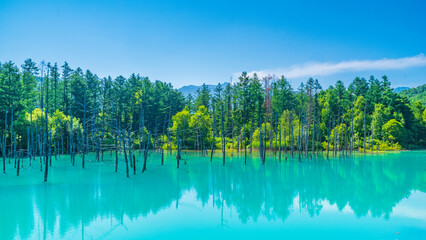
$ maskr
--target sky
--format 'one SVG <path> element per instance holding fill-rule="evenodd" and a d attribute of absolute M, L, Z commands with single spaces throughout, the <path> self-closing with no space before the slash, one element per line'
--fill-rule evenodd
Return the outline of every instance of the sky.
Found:
<path fill-rule="evenodd" d="M 223 0 L 209 1 L 176 0 L 120 1 L 98 0 L 72 1 L 0 0 L 0 62 L 13 61 L 19 66 L 29 57 L 35 61 L 57 62 L 61 66 L 65 60 L 74 68 L 89 69 L 100 77 L 122 75 L 126 77 L 133 73 L 138 73 L 151 79 L 169 82 L 176 87 L 187 85 L 215 84 L 219 82 L 236 81 L 240 72 L 258 73 L 261 77 L 270 74 L 287 76 L 294 88 L 310 77 L 317 78 L 325 88 L 339 80 L 349 84 L 356 76 L 367 77 L 374 75 L 378 78 L 386 74 L 394 87 L 406 86 L 413 87 L 426 83 L 426 1 L 401 0 L 316 1 L 257 1 Z"/>

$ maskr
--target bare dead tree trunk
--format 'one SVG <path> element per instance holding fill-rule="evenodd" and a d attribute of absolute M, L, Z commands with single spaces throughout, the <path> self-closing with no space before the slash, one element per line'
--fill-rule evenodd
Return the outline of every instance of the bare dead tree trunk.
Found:
<path fill-rule="evenodd" d="M 210 158 L 211 162 L 212 162 L 214 150 L 215 136 L 215 113 L 214 109 L 215 109 L 213 105 L 213 120 L 212 133 L 212 137 L 211 152 Z"/>
<path fill-rule="evenodd" d="M 86 125 L 86 90 L 85 88 L 84 95 L 84 102 L 83 119 L 83 126 L 82 143 L 82 168 L 86 167 L 85 166 L 85 143 Z"/>
<path fill-rule="evenodd" d="M 125 134 L 121 131 L 120 131 L 123 147 L 125 157 L 126 169 L 126 175 L 128 179 L 129 177 L 129 167 L 127 153 L 125 144 L 125 140 L 124 136 Z"/>
<path fill-rule="evenodd" d="M 6 108 L 5 115 L 5 129 L 2 143 L 3 161 L 3 173 L 6 173 L 6 156 L 7 152 L 6 145 L 6 141 L 7 125 L 7 110 Z"/>
<path fill-rule="evenodd" d="M 243 126 L 243 139 L 242 143 L 244 147 L 244 153 L 245 165 L 247 162 L 247 149 L 246 144 L 247 146 L 246 141 L 247 143 L 246 138 L 245 124 Z M 244 120 L 243 123 L 245 123 L 245 122 Z"/>
<path fill-rule="evenodd" d="M 31 110 L 30 117 L 30 145 L 29 149 L 30 155 L 30 164 L 34 153 L 34 155 L 35 155 L 34 146 L 33 148 L 34 144 L 33 139 L 33 134 L 32 117 L 32 112 Z"/>
<path fill-rule="evenodd" d="M 58 127 L 57 122 L 55 122 L 56 130 L 54 137 L 55 137 L 54 142 L 54 148 L 55 160 L 57 160 L 57 139 Z"/>
<path fill-rule="evenodd" d="M 294 136 L 293 119 L 293 110 L 292 110 L 289 116 L 289 132 L 291 127 L 291 157 L 294 158 Z"/>
<path fill-rule="evenodd" d="M 279 139 L 278 137 L 279 141 L 279 144 L 278 149 L 279 147 L 278 153 L 278 158 L 280 163 L 281 161 L 281 143 L 282 139 L 280 138 L 282 137 L 281 130 L 281 122 L 277 123 L 279 124 Z"/>
<path fill-rule="evenodd" d="M 266 145 L 267 128 L 267 119 L 265 115 L 264 129 L 263 140 L 264 141 L 263 146 L 263 164 L 265 164 L 266 160 L 266 147 L 267 143 Z"/>
<path fill-rule="evenodd" d="M 364 112 L 364 134 L 363 149 L 365 155 L 366 152 L 366 105 L 365 103 Z"/>
<path fill-rule="evenodd" d="M 144 162 L 142 172 L 143 174 L 146 170 L 146 165 L 149 148 L 150 138 L 150 132 L 148 132 L 148 137 L 144 153 Z"/>
<path fill-rule="evenodd" d="M 29 134 L 30 130 L 29 132 L 29 128 L 27 125 L 27 154 L 29 157 L 29 164 L 31 167 L 31 156 L 30 158 L 31 154 L 30 146 L 30 142 L 29 138 L 30 140 Z"/>
<path fill-rule="evenodd" d="M 70 152 L 72 164 L 73 167 L 75 164 L 74 148 L 73 131 L 73 115 L 71 112 L 70 128 Z"/>
<path fill-rule="evenodd" d="M 162 147 L 161 152 L 162 155 L 161 156 L 161 165 L 164 165 L 164 150 Z"/>
<path fill-rule="evenodd" d="M 139 144 L 142 145 L 144 144 L 144 142 L 145 129 L 144 124 L 144 114 L 145 112 L 143 108 L 142 111 L 142 142 Z"/>
<path fill-rule="evenodd" d="M 330 129 L 331 121 L 330 121 L 327 133 L 327 160 L 329 160 L 329 152 L 330 138 Z"/>
<path fill-rule="evenodd" d="M 116 161 L 115 168 L 115 172 L 117 172 L 118 166 L 118 153 L 119 143 L 118 136 L 119 132 L 118 125 L 118 119 L 116 120 L 116 124 L 115 141 L 115 153 Z"/>
<path fill-rule="evenodd" d="M 15 153 L 17 153 L 16 149 L 17 151 L 17 145 L 16 141 L 17 137 L 16 138 L 16 133 L 15 131 L 13 136 L 14 142 L 14 157 L 15 167 L 16 169 L 17 159 L 17 154 Z"/>
<path fill-rule="evenodd" d="M 14 140 L 13 123 L 13 114 L 14 110 L 12 107 L 11 112 L 11 125 L 10 134 L 11 138 L 10 136 L 11 146 L 10 144 L 9 162 L 10 164 L 10 159 L 13 152 L 14 155 Z M 15 161 L 16 162 L 16 159 L 15 157 Z M 15 163 L 15 165 L 17 164 Z"/>
<path fill-rule="evenodd" d="M 134 164 L 134 159 L 135 161 L 134 155 L 133 155 L 131 150 L 132 146 L 132 140 L 131 138 L 130 127 L 127 132 L 128 145 L 129 157 L 130 162 L 132 162 L 131 166 L 132 166 L 134 170 L 134 174 L 136 174 L 136 166 Z M 125 151 L 127 150 L 125 149 L 124 149 Z"/>
<path fill-rule="evenodd" d="M 221 123 L 222 139 L 222 152 L 223 162 L 223 166 L 225 166 L 225 146 L 226 148 L 225 143 L 226 143 L 225 138 L 225 130 L 224 125 L 223 108 L 223 104 L 222 102 L 221 109 Z"/>
<path fill-rule="evenodd" d="M 333 133 L 331 134 L 333 134 L 332 138 L 333 144 L 333 155 L 331 156 L 336 157 L 337 157 L 336 148 L 337 150 L 336 141 L 337 137 L 336 136 L 336 130 L 338 133 L 338 127 L 337 125 L 338 123 L 335 117 L 334 119 L 333 117 L 333 121 L 331 130 Z"/>
<path fill-rule="evenodd" d="M 302 146 L 301 142 L 301 138 L 303 135 L 303 130 L 301 128 L 301 109 L 299 109 L 299 127 L 298 142 L 298 159 L 300 163 L 301 159 L 301 146 Z"/>
<path fill-rule="evenodd" d="M 251 113 L 250 116 L 251 114 L 251 120 L 250 135 L 250 155 L 252 152 L 253 146 L 252 148 L 253 142 L 253 136 L 254 122 L 253 115 L 255 114 Z"/>
<path fill-rule="evenodd" d="M 284 137 L 283 135 L 284 139 L 284 146 L 285 160 L 287 159 L 287 151 L 286 136 L 286 131 L 284 127 L 283 131 L 284 129 L 283 133 Z M 290 135 L 290 128 L 289 130 L 289 137 Z"/>
<path fill-rule="evenodd" d="M 318 133 L 317 135 L 316 150 L 316 154 L 318 157 L 319 147 L 319 143 L 321 140 L 321 118 L 322 117 L 318 116 L 318 125 L 317 129 Z M 322 151 L 322 146 L 321 149 L 321 154 L 323 150 Z"/>
<path fill-rule="evenodd" d="M 101 137 L 100 141 L 101 161 L 105 160 L 104 159 L 104 146 L 105 130 L 105 103 L 103 104 L 102 115 L 102 120 L 101 133 Z"/>
<path fill-rule="evenodd" d="M 308 159 L 309 142 L 310 126 L 309 117 L 305 118 L 307 119 L 307 125 L 305 122 L 305 126 L 307 127 L 306 131 L 305 140 L 305 154 Z"/>
<path fill-rule="evenodd" d="M 49 149 L 48 146 L 49 141 L 48 128 L 48 94 L 49 82 L 47 77 L 46 92 L 46 100 L 45 119 L 45 140 L 46 138 L 45 145 L 45 170 L 44 179 L 45 183 L 47 181 L 48 173 L 48 167 L 49 163 L 48 154 Z"/>
<path fill-rule="evenodd" d="M 177 140 L 176 142 L 177 146 L 177 153 L 176 157 L 177 161 L 177 168 L 179 168 L 179 160 L 181 159 L 180 150 L 180 146 L 179 135 L 179 131 L 178 126 L 176 130 Z"/>
<path fill-rule="evenodd" d="M 270 118 L 270 125 L 269 138 L 270 151 L 272 154 L 273 150 L 273 114 L 271 111 Z"/>
<path fill-rule="evenodd" d="M 20 163 L 22 155 L 21 157 L 21 154 L 18 158 L 17 169 L 17 176 L 19 176 L 20 168 Z"/>
<path fill-rule="evenodd" d="M 63 156 L 64 152 L 64 140 L 63 136 L 64 132 L 64 128 L 63 126 L 62 119 L 60 123 L 61 129 L 61 153 Z"/>
<path fill-rule="evenodd" d="M 315 125 L 315 120 L 316 112 L 316 108 L 314 108 L 313 120 L 312 133 L 312 147 L 311 160 L 315 152 L 315 130 L 316 132 Z"/>
<path fill-rule="evenodd" d="M 264 158 L 263 150 L 264 150 L 263 146 L 262 129 L 262 120 L 260 110 L 259 113 L 259 148 L 262 165 L 263 163 L 264 165 L 264 161 L 265 162 L 263 158 Z"/>

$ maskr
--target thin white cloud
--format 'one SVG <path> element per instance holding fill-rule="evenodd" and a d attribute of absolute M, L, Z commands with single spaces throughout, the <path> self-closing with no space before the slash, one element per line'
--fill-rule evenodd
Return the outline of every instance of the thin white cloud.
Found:
<path fill-rule="evenodd" d="M 266 70 L 254 71 L 247 73 L 252 76 L 255 72 L 261 78 L 270 75 L 280 76 L 283 75 L 287 78 L 292 78 L 322 76 L 330 75 L 338 73 L 371 70 L 389 70 L 404 69 L 414 67 L 426 66 L 426 58 L 423 53 L 415 56 L 402 58 L 373 60 L 358 60 L 344 61 L 337 63 L 317 63 L 313 62 L 302 65 L 295 65 L 289 68 L 285 69 Z"/>

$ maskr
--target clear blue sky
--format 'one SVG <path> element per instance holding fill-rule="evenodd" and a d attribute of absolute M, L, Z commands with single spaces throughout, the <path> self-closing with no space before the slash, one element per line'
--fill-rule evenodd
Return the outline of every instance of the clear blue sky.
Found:
<path fill-rule="evenodd" d="M 0 62 L 11 60 L 20 65 L 26 58 L 62 63 L 67 60 L 73 68 L 89 69 L 101 77 L 109 75 L 114 77 L 121 74 L 127 77 L 134 72 L 150 78 L 170 82 L 177 87 L 190 84 L 213 83 L 229 81 L 230 77 L 242 71 L 284 74 L 296 68 L 289 78 L 294 86 L 312 76 L 318 78 L 324 87 L 340 79 L 348 82 L 356 76 L 363 76 L 387 74 L 394 86 L 415 86 L 426 83 L 426 57 L 418 54 L 426 54 L 426 1 L 397 0 L 377 1 L 278 1 L 193 1 L 183 0 L 117 1 L 100 0 L 96 1 L 6 1 L 0 0 Z M 323 73 L 324 63 L 331 64 L 334 71 Z M 375 62 L 386 58 L 393 61 L 383 63 Z M 353 67 L 354 61 L 361 61 L 361 66 Z M 350 66 L 342 68 L 339 64 L 344 61 Z"/>

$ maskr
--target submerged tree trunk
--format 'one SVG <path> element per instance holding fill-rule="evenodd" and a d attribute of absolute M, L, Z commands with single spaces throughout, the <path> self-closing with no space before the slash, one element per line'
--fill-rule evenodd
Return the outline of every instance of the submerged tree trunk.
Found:
<path fill-rule="evenodd" d="M 134 164 L 134 159 L 135 161 L 134 155 L 133 155 L 131 150 L 132 146 L 132 142 L 131 138 L 130 127 L 127 132 L 128 146 L 129 155 L 129 159 L 131 163 L 131 167 L 133 167 L 134 173 L 135 175 L 136 173 L 136 166 Z M 126 149 L 123 150 L 126 151 Z"/>
<path fill-rule="evenodd" d="M 16 155 L 17 151 L 17 145 L 16 141 L 17 137 L 16 138 L 16 133 L 15 131 L 13 136 L 14 144 L 14 157 L 15 167 L 16 169 L 17 159 L 17 153 Z"/>
<path fill-rule="evenodd" d="M 317 129 L 318 131 L 317 137 L 316 148 L 316 156 L 318 156 L 319 148 L 319 143 L 321 140 L 321 119 L 319 115 L 318 120 L 319 120 Z M 321 154 L 323 150 L 322 151 L 322 146 L 321 149 Z"/>
<path fill-rule="evenodd" d="M 177 153 L 176 157 L 177 163 L 177 168 L 179 168 L 179 160 L 181 159 L 180 150 L 179 132 L 178 126 L 176 130 L 177 140 L 176 142 L 177 146 Z"/>
<path fill-rule="evenodd" d="M 330 121 L 327 133 L 327 160 L 329 160 L 329 153 L 330 139 L 330 129 L 331 121 Z"/>
<path fill-rule="evenodd" d="M 337 157 L 337 145 L 336 141 L 338 133 L 338 126 L 336 126 L 336 121 L 334 118 L 333 123 L 333 129 L 332 127 L 333 131 L 333 157 Z"/>
<path fill-rule="evenodd" d="M 48 98 L 48 94 L 49 82 L 47 77 L 46 92 L 46 100 L 45 119 L 45 140 L 46 138 L 45 145 L 45 170 L 44 179 L 45 183 L 47 181 L 48 173 L 48 167 L 49 163 L 48 154 L 49 149 L 48 146 L 49 141 L 48 128 L 48 103 L 49 105 Z"/>
<path fill-rule="evenodd" d="M 55 120 L 56 131 L 54 137 L 55 138 L 54 141 L 54 150 L 55 160 L 57 160 L 57 149 L 58 151 L 57 142 L 57 138 L 58 126 L 56 121 Z"/>
<path fill-rule="evenodd" d="M 115 161 L 116 159 L 115 164 L 115 172 L 117 172 L 118 168 L 118 147 L 119 149 L 118 140 L 118 130 L 116 130 L 115 137 L 115 157 L 116 157 Z"/>
<path fill-rule="evenodd" d="M 311 159 L 312 159 L 315 152 L 315 130 L 316 132 L 315 125 L 315 119 L 316 109 L 314 109 L 313 119 L 312 134 L 312 140 Z"/>
<path fill-rule="evenodd" d="M 284 139 L 284 150 L 285 160 L 287 160 L 287 151 L 286 136 L 286 131 L 284 127 L 283 131 L 284 129 L 283 133 L 284 137 L 283 135 Z M 290 135 L 290 132 L 289 133 Z"/>
<path fill-rule="evenodd" d="M 253 115 L 255 115 L 251 113 L 250 116 L 251 114 L 251 120 L 250 135 L 250 154 L 252 153 L 253 137 L 254 122 Z"/>
<path fill-rule="evenodd" d="M 337 138 L 336 144 L 336 148 L 335 155 L 337 158 L 338 154 L 338 153 L 341 148 L 339 138 L 340 140 L 339 135 L 340 137 L 339 130 L 340 126 L 341 128 L 342 117 L 340 116 L 340 112 L 338 112 L 338 118 L 336 124 L 337 124 L 336 133 L 336 140 Z"/>
<path fill-rule="evenodd" d="M 300 163 L 301 159 L 301 152 L 302 142 L 301 142 L 303 134 L 303 129 L 301 127 L 301 118 L 302 114 L 300 109 L 299 112 L 299 123 L 298 127 L 299 131 L 298 138 L 298 159 Z"/>
<path fill-rule="evenodd" d="M 60 122 L 61 132 L 61 154 L 64 155 L 64 139 L 63 137 L 64 133 L 64 129 L 62 121 Z"/>
<path fill-rule="evenodd" d="M 30 145 L 29 149 L 30 155 L 30 163 L 33 157 L 33 153 L 35 156 L 34 146 L 33 137 L 33 133 L 32 116 L 32 112 L 31 110 L 30 117 Z"/>
<path fill-rule="evenodd" d="M 305 154 L 308 159 L 309 144 L 309 140 L 310 128 L 310 123 L 308 118 L 308 120 L 306 132 L 305 139 Z M 306 124 L 305 125 L 306 127 Z"/>
<path fill-rule="evenodd" d="M 145 148 L 144 155 L 144 160 L 142 172 L 143 174 L 146 170 L 146 165 L 149 148 L 150 138 L 150 132 L 148 132 L 148 136 L 147 141 Z"/>
<path fill-rule="evenodd" d="M 245 130 L 245 126 L 244 124 L 243 131 L 243 139 L 242 143 L 244 148 L 244 154 L 245 164 L 247 164 L 247 149 L 246 144 L 247 146 L 246 141 Z"/>
<path fill-rule="evenodd" d="M 145 128 L 144 124 L 145 122 L 144 117 L 145 111 L 143 108 L 142 117 L 142 142 L 140 143 L 143 147 L 143 145 L 145 141 L 144 137 L 145 135 Z"/>
<path fill-rule="evenodd" d="M 20 157 L 19 155 L 17 166 L 17 176 L 19 176 L 20 168 L 21 155 Z"/>
<path fill-rule="evenodd" d="M 85 143 L 86 125 L 86 89 L 84 92 L 84 102 L 83 119 L 83 126 L 82 143 L 82 168 L 86 167 L 85 166 Z"/>
<path fill-rule="evenodd" d="M 279 144 L 278 148 L 279 148 L 278 154 L 279 162 L 281 162 L 281 123 L 279 123 Z"/>
<path fill-rule="evenodd" d="M 215 109 L 213 105 L 213 120 L 212 133 L 212 137 L 211 150 L 210 161 L 212 162 L 214 150 L 215 136 L 215 113 L 214 109 Z"/>
<path fill-rule="evenodd" d="M 29 158 L 29 164 L 31 167 L 31 157 L 30 142 L 29 138 L 30 140 L 29 134 L 30 130 L 29 132 L 29 128 L 27 125 L 27 154 Z"/>
<path fill-rule="evenodd" d="M 70 153 L 72 164 L 73 167 L 75 165 L 74 150 L 73 133 L 73 116 L 71 112 L 70 127 Z"/>
<path fill-rule="evenodd" d="M 266 141 L 267 129 L 266 127 L 267 123 L 266 125 L 267 121 L 266 116 L 265 117 L 264 130 L 263 139 L 264 143 L 263 144 L 263 164 L 265 163 L 266 159 L 266 144 L 267 146 Z"/>
<path fill-rule="evenodd" d="M 260 156 L 262 164 L 264 164 L 264 158 L 263 160 L 264 156 L 263 151 L 264 150 L 263 146 L 262 129 L 262 120 L 260 112 L 259 113 L 259 146 Z"/>
<path fill-rule="evenodd" d="M 222 153 L 223 163 L 223 167 L 225 164 L 225 135 L 224 123 L 223 110 L 223 104 L 222 102 L 221 111 L 221 123 L 222 139 Z"/>
<path fill-rule="evenodd" d="M 270 127 L 269 138 L 270 152 L 273 152 L 273 114 L 271 111 L 270 118 Z"/>
<path fill-rule="evenodd" d="M 13 126 L 13 116 L 14 110 L 12 107 L 11 114 L 11 123 L 10 136 L 10 140 L 11 144 L 10 145 L 9 162 L 10 164 L 10 159 L 12 155 L 13 152 L 14 154 L 14 139 L 13 135 L 14 137 Z"/>
<path fill-rule="evenodd" d="M 366 153 L 366 106 L 365 104 L 364 111 L 364 133 L 363 148 L 363 152 Z"/>
<path fill-rule="evenodd" d="M 128 179 L 129 176 L 129 167 L 127 153 L 125 144 L 125 140 L 124 135 L 126 135 L 122 132 L 120 132 L 122 140 L 123 147 L 125 159 L 126 167 L 126 175 Z"/>
<path fill-rule="evenodd" d="M 5 115 L 5 128 L 2 144 L 3 166 L 3 173 L 6 173 L 6 155 L 7 151 L 6 146 L 6 141 L 7 125 L 7 110 L 6 108 Z"/>
<path fill-rule="evenodd" d="M 165 149 L 161 148 L 161 165 L 164 165 L 164 150 Z"/>
<path fill-rule="evenodd" d="M 291 131 L 291 156 L 293 159 L 294 155 L 294 132 L 292 120 L 293 116 L 293 109 L 290 113 L 289 118 L 289 131 Z M 290 132 L 289 133 L 290 135 Z"/>
<path fill-rule="evenodd" d="M 354 119 L 353 114 L 353 109 L 351 112 L 351 130 L 350 145 L 350 153 L 352 156 L 353 146 L 354 145 L 353 140 L 354 134 L 353 127 L 354 121 L 353 123 Z"/>

